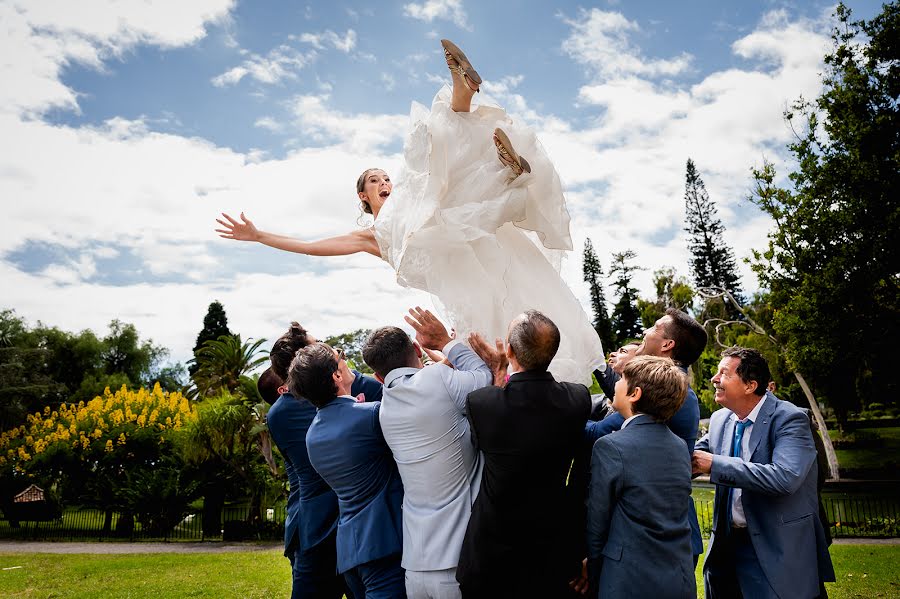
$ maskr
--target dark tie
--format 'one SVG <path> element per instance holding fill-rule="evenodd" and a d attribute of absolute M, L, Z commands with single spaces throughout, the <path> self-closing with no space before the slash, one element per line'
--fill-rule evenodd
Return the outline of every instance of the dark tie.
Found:
<path fill-rule="evenodd" d="M 734 433 L 734 438 L 730 455 L 733 457 L 741 457 L 742 451 L 742 438 L 746 427 L 753 423 L 747 418 L 746 420 L 737 422 Z M 732 523 L 733 487 L 729 487 L 727 495 L 727 518 L 728 528 L 730 531 Z"/>

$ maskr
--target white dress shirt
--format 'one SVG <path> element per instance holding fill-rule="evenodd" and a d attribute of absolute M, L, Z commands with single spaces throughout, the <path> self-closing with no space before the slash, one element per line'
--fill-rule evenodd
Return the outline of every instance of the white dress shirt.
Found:
<path fill-rule="evenodd" d="M 750 453 L 749 447 L 751 434 L 753 426 L 757 419 L 762 406 L 766 399 L 767 395 L 763 395 L 745 420 L 750 420 L 750 424 L 745 427 L 741 441 L 741 459 L 749 463 Z M 747 524 L 741 500 L 742 489 L 735 487 L 732 493 L 732 527 L 737 528 L 746 528 Z M 736 414 L 732 414 L 730 418 L 734 423 L 736 428 L 738 420 Z M 733 446 L 733 436 L 731 442 Z"/>

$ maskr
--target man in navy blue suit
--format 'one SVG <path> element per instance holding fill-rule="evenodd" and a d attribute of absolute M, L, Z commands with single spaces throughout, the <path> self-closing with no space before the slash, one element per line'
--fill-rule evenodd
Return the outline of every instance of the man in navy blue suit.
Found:
<path fill-rule="evenodd" d="M 645 331 L 641 345 L 635 350 L 635 355 L 666 357 L 672 359 L 686 374 L 688 368 L 699 358 L 707 343 L 707 333 L 701 324 L 681 310 L 669 308 L 664 315 L 651 327 Z M 699 428 L 699 400 L 691 387 L 682 406 L 668 422 L 670 430 L 684 440 L 688 457 L 693 453 Z M 619 414 L 614 412 L 601 421 L 587 423 L 585 432 L 588 442 L 592 445 L 597 439 L 620 428 L 625 419 Z M 691 527 L 691 545 L 695 561 L 703 551 L 703 545 L 693 500 L 689 500 L 689 520 Z"/>
<path fill-rule="evenodd" d="M 273 403 L 267 415 L 268 428 L 274 442 L 283 456 L 289 481 L 289 491 L 285 524 L 285 553 L 292 565 L 292 598 L 339 598 L 347 591 L 343 577 L 336 572 L 336 532 L 338 516 L 338 503 L 337 496 L 310 464 L 306 446 L 307 431 L 316 413 L 315 407 L 303 397 L 294 397 L 283 383 L 287 378 L 289 367 L 298 350 L 317 340 L 300 325 L 293 321 L 289 330 L 274 343 L 270 355 L 272 366 L 260 379 L 261 386 L 272 377 L 277 380 L 280 394 Z M 351 382 L 351 394 L 357 396 L 362 393 L 372 400 L 380 399 L 382 385 L 376 380 L 348 369 L 345 361 L 340 361 L 339 366 Z"/>
<path fill-rule="evenodd" d="M 789 597 L 798 599 L 825 596 L 824 581 L 834 581 L 835 577 L 822 524 L 818 516 L 816 450 L 807 415 L 792 403 L 779 400 L 765 389 L 770 378 L 768 364 L 756 349 L 735 347 L 724 351 L 718 370 L 711 381 L 715 387 L 715 401 L 724 408 L 712 413 L 708 433 L 698 443 L 693 455 L 693 473 L 708 474 L 716 487 L 712 532 L 704 564 L 705 596 L 710 599 L 749 597 L 754 599 Z"/>
<path fill-rule="evenodd" d="M 394 599 L 406 597 L 403 569 L 401 565 L 403 486 L 392 454 L 384 439 L 379 422 L 380 402 L 358 402 L 351 394 L 351 383 L 340 367 L 338 352 L 322 342 L 300 349 L 290 367 L 288 385 L 293 395 L 307 398 L 318 410 L 307 432 L 306 443 L 310 463 L 337 496 L 339 512 L 336 537 L 337 567 L 354 596 L 370 599 Z"/>

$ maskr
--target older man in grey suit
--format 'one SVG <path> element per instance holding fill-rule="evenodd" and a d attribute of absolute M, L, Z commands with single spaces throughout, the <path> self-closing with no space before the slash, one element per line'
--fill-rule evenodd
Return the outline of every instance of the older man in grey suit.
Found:
<path fill-rule="evenodd" d="M 693 456 L 693 473 L 708 473 L 716 488 L 713 529 L 704 565 L 705 596 L 709 599 L 740 597 L 802 599 L 824 595 L 824 581 L 834 581 L 834 572 L 818 512 L 816 452 L 807 417 L 800 409 L 765 391 L 770 377 L 768 364 L 757 350 L 735 347 L 725 351 L 716 374 L 712 379 L 716 391 L 714 400 L 725 408 L 712 413 L 708 434 L 696 444 Z"/>
<path fill-rule="evenodd" d="M 368 337 L 363 350 L 363 358 L 384 385 L 380 415 L 383 435 L 392 452 L 404 484 L 402 564 L 406 571 L 406 588 L 409 599 L 441 599 L 460 596 L 455 575 L 464 536 L 481 475 L 481 458 L 472 443 L 465 410 L 467 393 L 490 384 L 493 380 L 492 370 L 469 348 L 451 338 L 443 324 L 428 311 L 416 307 L 405 320 L 416 330 L 418 343 L 427 349 L 442 349 L 448 359 L 424 369 L 410 338 L 398 327 L 381 327 Z"/>

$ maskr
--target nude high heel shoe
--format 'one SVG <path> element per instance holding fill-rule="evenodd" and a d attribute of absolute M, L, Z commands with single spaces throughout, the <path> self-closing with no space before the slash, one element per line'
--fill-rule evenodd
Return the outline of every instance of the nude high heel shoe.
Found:
<path fill-rule="evenodd" d="M 482 80 L 465 55 L 455 44 L 448 40 L 442 38 L 441 43 L 444 49 L 445 55 L 449 69 L 462 77 L 464 83 L 468 89 L 477 93 Z"/>
<path fill-rule="evenodd" d="M 508 136 L 502 129 L 496 128 L 494 132 L 493 139 L 495 145 L 497 149 L 498 157 L 503 164 L 511 169 L 516 177 L 524 173 L 531 173 L 531 167 L 524 157 L 517 154 Z"/>

